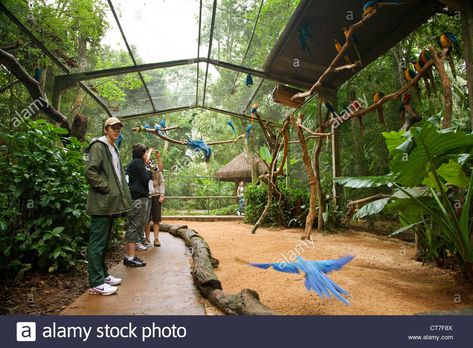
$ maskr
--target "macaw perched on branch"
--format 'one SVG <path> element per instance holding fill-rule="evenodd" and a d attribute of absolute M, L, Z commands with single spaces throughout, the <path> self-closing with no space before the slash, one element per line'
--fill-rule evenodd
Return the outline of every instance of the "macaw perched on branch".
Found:
<path fill-rule="evenodd" d="M 252 74 L 247 74 L 245 84 L 248 87 L 253 86 L 253 79 L 251 75 Z"/>
<path fill-rule="evenodd" d="M 319 297 L 324 298 L 332 299 L 332 294 L 338 299 L 347 305 L 349 305 L 349 303 L 342 295 L 350 296 L 348 292 L 339 286 L 327 276 L 325 274 L 335 270 L 339 270 L 354 258 L 353 256 L 347 256 L 334 260 L 327 260 L 307 261 L 298 255 L 295 262 L 291 263 L 280 262 L 272 263 L 249 263 L 249 265 L 264 269 L 272 268 L 279 272 L 296 274 L 303 273 L 305 274 L 305 286 L 307 290 L 315 292 Z"/>
<path fill-rule="evenodd" d="M 409 82 L 413 80 L 417 75 L 417 72 L 409 66 L 403 70 L 404 75 L 407 81 Z M 420 88 L 419 87 L 418 82 L 417 82 L 414 87 L 419 101 L 421 100 L 420 92 Z"/>
<path fill-rule="evenodd" d="M 254 123 L 254 119 L 258 110 L 259 106 L 259 103 L 256 103 L 252 105 L 251 110 L 251 120 L 252 124 Z"/>
<path fill-rule="evenodd" d="M 232 121 L 233 120 L 229 120 L 227 123 L 227 125 L 231 127 L 233 134 L 234 135 L 238 134 L 237 133 Z"/>
<path fill-rule="evenodd" d="M 377 108 L 378 117 L 378 121 L 385 126 L 386 126 L 386 122 L 385 122 L 383 109 L 382 105 Z M 376 92 L 373 96 L 373 101 L 375 104 L 377 103 L 385 96 L 383 92 Z"/>
<path fill-rule="evenodd" d="M 311 58 L 314 58 L 309 46 L 309 41 L 315 42 L 315 41 L 312 35 L 309 30 L 308 26 L 310 25 L 306 24 L 299 28 L 298 35 L 298 40 L 300 45 L 303 50 L 308 52 Z"/>
<path fill-rule="evenodd" d="M 431 91 L 433 90 L 435 95 L 436 94 L 437 94 L 435 82 L 433 74 L 433 67 L 430 67 L 425 73 L 423 77 L 425 86 L 426 86 L 428 92 L 429 98 L 431 95 Z M 427 50 L 422 50 L 419 55 L 418 59 L 415 63 L 414 66 L 417 72 L 418 72 L 423 68 L 426 63 L 432 59 L 431 51 Z"/>
<path fill-rule="evenodd" d="M 197 140 L 188 139 L 187 138 L 186 145 L 192 149 L 197 152 L 199 151 L 203 152 L 205 159 L 206 162 L 208 162 L 211 156 L 212 152 L 211 150 L 203 140 Z"/>
<path fill-rule="evenodd" d="M 422 120 L 422 116 L 418 115 L 414 109 L 410 104 L 411 100 L 411 94 L 410 94 L 405 93 L 403 97 L 399 108 L 401 121 L 403 125 L 402 130 L 409 130 L 412 125 Z M 405 116 L 406 112 L 406 110 L 409 114 L 409 118 L 406 120 Z"/>
<path fill-rule="evenodd" d="M 152 128 L 149 123 L 145 123 L 143 127 L 143 128 L 148 129 L 152 129 Z M 151 134 L 147 133 L 147 135 L 146 135 L 148 139 L 151 139 Z"/>
<path fill-rule="evenodd" d="M 456 80 L 457 75 L 455 66 L 453 58 L 452 49 L 453 47 L 457 55 L 461 56 L 461 53 L 458 39 L 453 33 L 449 32 L 445 32 L 436 38 L 437 44 L 443 49 L 441 50 L 447 49 L 447 53 L 446 56 L 449 62 L 453 76 Z"/>
<path fill-rule="evenodd" d="M 355 34 L 353 32 L 350 38 L 352 42 L 354 48 L 358 57 L 358 60 L 360 64 L 360 66 L 364 66 L 363 65 L 360 53 L 359 54 L 358 44 L 358 40 Z M 349 38 L 348 36 L 350 27 L 344 27 L 343 30 L 346 40 L 350 39 Z"/>
<path fill-rule="evenodd" d="M 338 54 L 342 49 L 343 47 L 338 40 L 334 39 L 334 45 Z M 347 64 L 351 65 L 352 64 L 348 55 L 345 55 L 344 58 Z"/>
<path fill-rule="evenodd" d="M 363 17 L 365 17 L 373 11 L 383 6 L 401 5 L 401 1 L 389 1 L 375 0 L 371 0 L 366 2 L 366 3 L 363 7 Z"/>

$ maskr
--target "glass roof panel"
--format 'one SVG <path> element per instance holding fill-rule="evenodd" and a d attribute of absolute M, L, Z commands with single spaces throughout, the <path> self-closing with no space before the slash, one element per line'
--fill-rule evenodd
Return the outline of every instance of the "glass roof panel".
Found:
<path fill-rule="evenodd" d="M 123 116 L 133 114 L 139 114 L 153 111 L 153 109 L 139 75 L 138 73 L 129 73 L 131 74 L 117 75 L 119 76 L 101 78 L 92 80 L 87 83 L 91 88 L 95 92 L 101 97 L 114 116 Z"/>
<path fill-rule="evenodd" d="M 162 69 L 159 69 L 143 72 L 143 76 L 147 85 L 157 111 L 167 110 L 173 108 L 177 108 L 187 106 L 194 106 L 196 102 L 196 86 L 197 88 L 196 78 L 197 72 L 195 63 L 190 65 L 179 66 Z"/>
<path fill-rule="evenodd" d="M 149 63 L 193 58 L 197 56 L 199 1 L 195 0 L 156 1 L 148 0 L 138 1 L 122 0 L 113 0 L 112 2 L 127 40 L 133 51 L 136 55 L 137 63 Z M 112 42 L 121 38 L 121 34 L 114 32 L 107 38 Z M 114 17 L 110 16 L 109 22 L 115 22 Z"/>

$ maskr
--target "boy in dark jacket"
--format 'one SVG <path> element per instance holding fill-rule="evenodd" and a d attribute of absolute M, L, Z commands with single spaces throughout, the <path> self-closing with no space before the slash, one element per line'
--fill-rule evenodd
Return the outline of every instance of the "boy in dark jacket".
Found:
<path fill-rule="evenodd" d="M 127 166 L 128 184 L 131 192 L 132 204 L 132 209 L 128 216 L 127 226 L 125 236 L 125 246 L 126 254 L 123 261 L 124 265 L 130 267 L 142 267 L 147 264 L 135 255 L 135 248 L 137 244 L 142 236 L 149 204 L 149 182 L 151 178 L 151 174 L 146 168 L 144 160 L 148 149 L 146 145 L 142 144 L 137 144 L 133 146 L 133 161 Z"/>
<path fill-rule="evenodd" d="M 91 226 L 88 250 L 88 267 L 90 290 L 90 294 L 110 295 L 115 293 L 118 289 L 115 285 L 121 284 L 121 279 L 108 274 L 105 258 L 109 239 L 115 218 L 121 216 L 131 209 L 131 196 L 125 178 L 125 174 L 121 165 L 119 153 L 115 143 L 119 136 L 123 126 L 118 118 L 112 117 L 105 121 L 104 128 L 104 136 L 94 139 L 87 149 L 88 157 L 85 168 L 85 176 L 89 183 L 89 192 L 87 204 L 87 211 L 91 218 Z"/>

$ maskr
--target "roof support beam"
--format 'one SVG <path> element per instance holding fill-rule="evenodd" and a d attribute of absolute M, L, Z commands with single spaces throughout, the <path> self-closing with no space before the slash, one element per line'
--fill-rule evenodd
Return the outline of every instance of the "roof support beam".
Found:
<path fill-rule="evenodd" d="M 120 32 L 122 36 L 122 38 L 127 48 L 129 54 L 132 60 L 134 65 L 136 66 L 137 64 L 136 60 L 130 46 L 122 28 L 121 24 L 117 15 L 115 9 L 111 0 L 107 0 L 109 6 L 111 10 Z M 155 106 L 147 85 L 145 81 L 141 72 L 138 72 L 140 79 L 149 99 L 149 101 L 154 111 L 156 111 L 156 107 Z"/>

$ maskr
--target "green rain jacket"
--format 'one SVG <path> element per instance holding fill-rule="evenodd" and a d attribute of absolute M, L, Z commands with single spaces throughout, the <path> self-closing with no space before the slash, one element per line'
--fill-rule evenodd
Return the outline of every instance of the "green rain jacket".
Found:
<path fill-rule="evenodd" d="M 89 183 L 89 191 L 87 205 L 87 213 L 90 215 L 113 215 L 120 216 L 131 209 L 131 197 L 123 168 L 120 162 L 121 174 L 122 179 L 121 183 L 113 167 L 112 160 L 112 156 L 106 143 L 100 138 L 95 138 L 90 144 L 86 150 L 88 157 L 85 167 L 85 176 Z"/>

